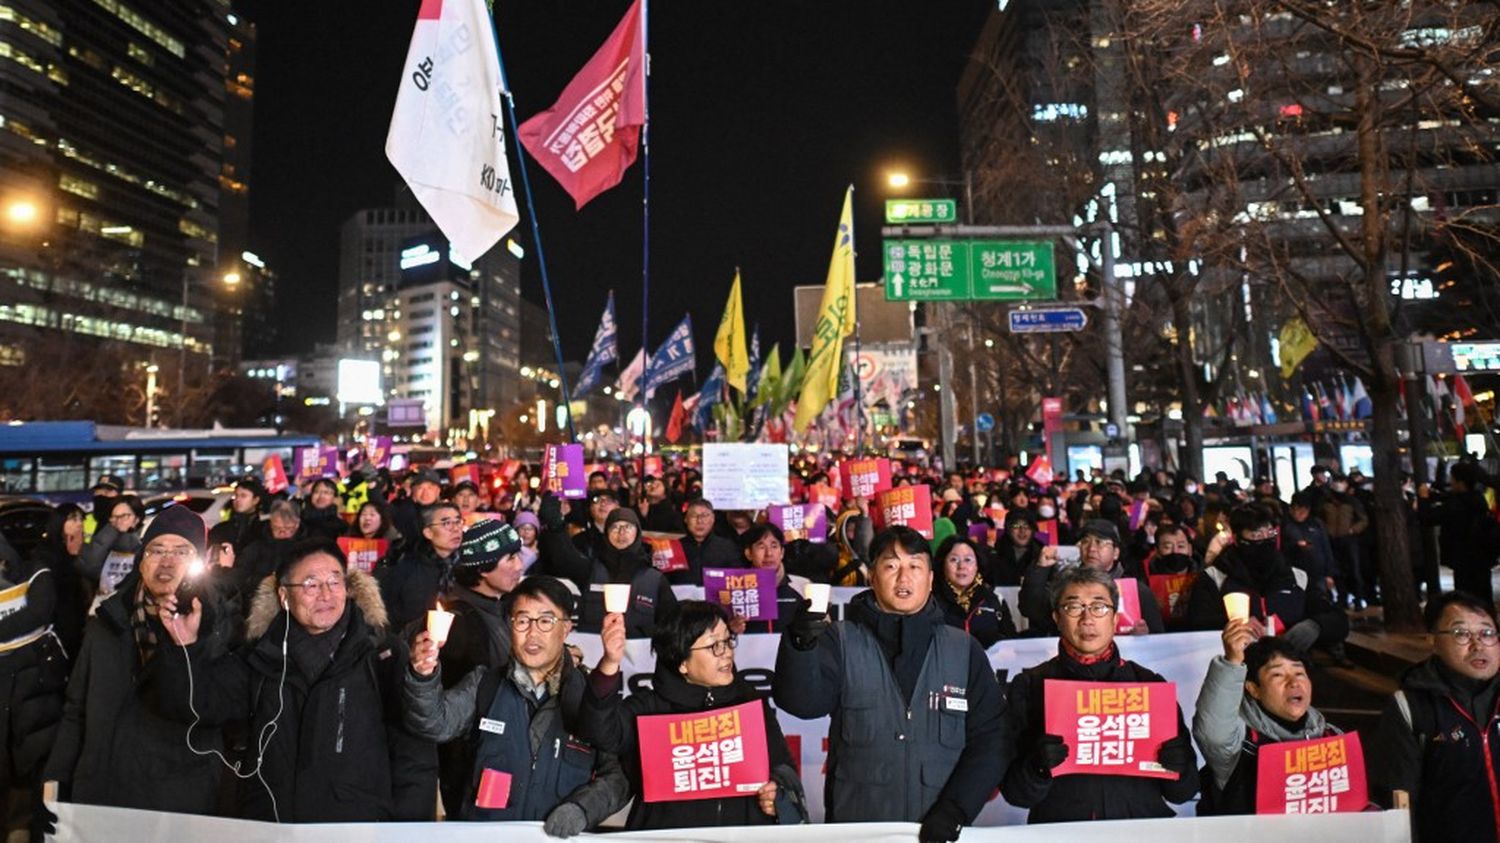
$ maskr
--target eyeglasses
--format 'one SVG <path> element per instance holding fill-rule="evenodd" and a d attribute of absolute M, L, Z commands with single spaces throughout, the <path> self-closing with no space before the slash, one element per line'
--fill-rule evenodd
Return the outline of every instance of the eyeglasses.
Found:
<path fill-rule="evenodd" d="M 461 528 L 463 524 L 463 519 L 458 517 L 450 517 L 436 520 L 428 523 L 428 527 L 440 527 L 446 529 L 452 529 Z"/>
<path fill-rule="evenodd" d="M 695 647 L 691 647 L 690 651 L 708 650 L 713 657 L 721 657 L 728 652 L 734 651 L 737 647 L 737 636 L 731 635 L 730 637 L 714 641 L 706 645 Z"/>
<path fill-rule="evenodd" d="M 197 551 L 194 548 L 188 547 L 186 548 L 147 548 L 144 552 L 144 556 L 157 559 L 168 558 L 180 562 L 188 560 L 195 556 Z"/>
<path fill-rule="evenodd" d="M 608 528 L 610 532 L 614 533 L 630 531 L 636 529 L 635 526 L 627 522 L 618 522 Z"/>
<path fill-rule="evenodd" d="M 559 617 L 549 614 L 534 616 L 517 614 L 510 617 L 510 625 L 515 632 L 524 634 L 534 626 L 540 633 L 551 633 L 560 621 Z"/>
<path fill-rule="evenodd" d="M 1475 630 L 1462 627 L 1457 627 L 1450 630 L 1441 631 L 1437 633 L 1450 636 L 1458 646 L 1467 646 L 1477 640 L 1482 647 L 1495 646 L 1500 638 L 1500 634 L 1495 629 L 1486 627 Z"/>
<path fill-rule="evenodd" d="M 136 518 L 133 512 L 125 512 L 123 513 L 117 514 L 110 516 L 108 520 L 111 522 L 123 521 Z"/>
<path fill-rule="evenodd" d="M 1244 542 L 1260 542 L 1273 540 L 1279 536 L 1279 529 L 1274 526 L 1265 526 L 1254 530 L 1244 531 L 1239 534 L 1239 539 Z"/>
<path fill-rule="evenodd" d="M 1115 611 L 1115 607 L 1105 603 L 1092 603 L 1088 604 L 1078 603 L 1068 603 L 1059 607 L 1059 611 L 1069 618 L 1079 618 L 1086 612 L 1094 618 L 1102 618 Z"/>
<path fill-rule="evenodd" d="M 307 592 L 314 593 L 326 591 L 331 594 L 341 593 L 345 588 L 345 581 L 343 577 L 320 580 L 310 577 L 299 583 L 284 583 L 285 587 L 302 589 Z"/>

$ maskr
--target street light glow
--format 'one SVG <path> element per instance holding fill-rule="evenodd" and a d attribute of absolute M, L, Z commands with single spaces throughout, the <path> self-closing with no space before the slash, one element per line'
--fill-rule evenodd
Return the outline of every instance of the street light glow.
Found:
<path fill-rule="evenodd" d="M 37 222 L 40 216 L 39 206 L 35 202 L 28 200 L 14 200 L 7 205 L 5 212 L 7 221 L 17 225 L 28 226 Z"/>
<path fill-rule="evenodd" d="M 225 285 L 232 287 L 238 285 L 242 279 L 241 275 L 237 270 L 232 270 L 225 273 L 222 278 Z"/>
<path fill-rule="evenodd" d="M 905 188 L 911 184 L 911 178 L 907 173 L 901 172 L 893 172 L 888 175 L 888 186 L 895 188 Z"/>

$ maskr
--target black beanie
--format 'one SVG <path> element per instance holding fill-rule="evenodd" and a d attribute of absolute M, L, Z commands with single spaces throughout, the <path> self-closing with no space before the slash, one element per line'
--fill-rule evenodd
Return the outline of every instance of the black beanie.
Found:
<path fill-rule="evenodd" d="M 164 535 L 177 535 L 190 542 L 201 557 L 205 553 L 207 532 L 205 522 L 195 513 L 183 505 L 174 505 L 166 508 L 154 517 L 143 535 L 142 544 L 147 545 L 157 537 Z"/>

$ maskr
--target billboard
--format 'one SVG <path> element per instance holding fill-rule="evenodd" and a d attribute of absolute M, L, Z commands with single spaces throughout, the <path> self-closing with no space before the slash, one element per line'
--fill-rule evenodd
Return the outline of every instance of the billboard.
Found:
<path fill-rule="evenodd" d="M 398 259 L 402 287 L 406 287 L 453 279 L 467 279 L 472 264 L 455 253 L 446 239 L 439 233 L 434 232 L 402 241 Z"/>
<path fill-rule="evenodd" d="M 344 358 L 337 361 L 337 384 L 336 397 L 340 403 L 374 405 L 383 403 L 384 395 L 381 384 L 381 367 L 379 361 L 359 359 Z"/>

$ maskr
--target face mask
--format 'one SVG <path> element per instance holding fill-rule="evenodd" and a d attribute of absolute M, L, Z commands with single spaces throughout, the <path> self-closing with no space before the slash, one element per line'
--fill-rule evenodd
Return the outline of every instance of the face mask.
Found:
<path fill-rule="evenodd" d="M 1184 492 L 1188 494 L 1195 494 L 1198 488 L 1196 483 L 1186 483 L 1184 486 Z"/>
<path fill-rule="evenodd" d="M 1157 562 L 1153 563 L 1152 567 L 1153 571 L 1168 572 L 1183 572 L 1191 570 L 1195 564 L 1195 558 L 1188 554 L 1168 554 L 1159 557 Z"/>
<path fill-rule="evenodd" d="M 1043 519 L 1049 519 L 1055 517 L 1056 511 L 1054 507 L 1045 505 L 1037 507 L 1038 516 Z"/>

